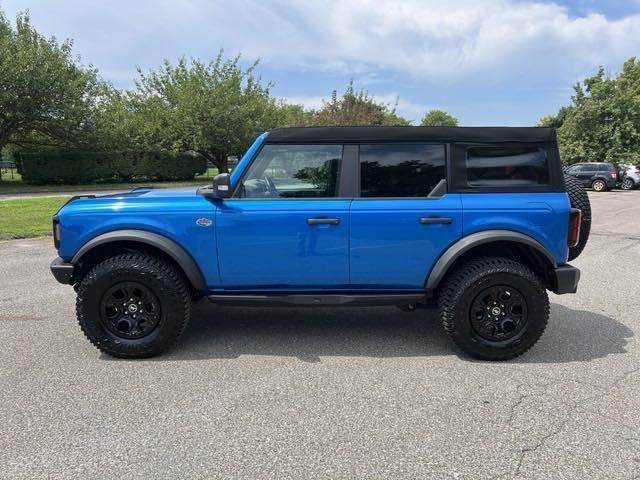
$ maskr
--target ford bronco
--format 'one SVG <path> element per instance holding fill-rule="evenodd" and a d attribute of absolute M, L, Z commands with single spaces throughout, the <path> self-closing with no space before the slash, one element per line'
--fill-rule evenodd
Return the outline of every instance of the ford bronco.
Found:
<path fill-rule="evenodd" d="M 564 178 L 553 128 L 468 127 L 311 127 L 272 130 L 258 137 L 231 174 L 218 174 L 212 185 L 190 189 L 137 188 L 125 194 L 74 197 L 53 216 L 54 240 L 59 255 L 50 266 L 57 281 L 75 286 L 77 293 L 76 313 L 82 331 L 97 348 L 110 355 L 127 358 L 148 357 L 162 353 L 178 339 L 189 322 L 192 300 L 204 297 L 217 304 L 243 306 L 398 306 L 406 310 L 437 307 L 445 330 L 464 352 L 479 359 L 508 360 L 528 350 L 542 335 L 550 313 L 547 289 L 558 294 L 576 293 L 580 271 L 566 263 L 580 254 L 587 240 L 591 219 L 589 201 L 583 188 L 572 178 Z"/>

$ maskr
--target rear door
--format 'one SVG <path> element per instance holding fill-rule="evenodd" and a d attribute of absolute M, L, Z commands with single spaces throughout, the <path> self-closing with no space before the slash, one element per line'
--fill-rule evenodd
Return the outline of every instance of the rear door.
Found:
<path fill-rule="evenodd" d="M 596 174 L 598 169 L 598 165 L 594 164 L 583 164 L 581 167 L 577 177 L 586 188 L 590 186 Z"/>
<path fill-rule="evenodd" d="M 350 214 L 351 233 L 350 238 L 350 275 L 352 287 L 365 290 L 404 290 L 423 289 L 427 274 L 444 250 L 462 235 L 462 215 L 460 194 L 447 194 L 446 188 L 437 195 L 430 195 L 446 175 L 445 159 L 447 147 L 443 144 L 364 144 L 359 146 L 358 187 L 351 205 Z"/>
<path fill-rule="evenodd" d="M 343 145 L 274 145 L 264 146 L 252 162 L 233 197 L 217 204 L 216 223 L 219 268 L 222 286 L 228 290 L 312 290 L 348 288 L 349 280 L 348 248 L 349 216 L 349 199 L 339 198 Z"/>

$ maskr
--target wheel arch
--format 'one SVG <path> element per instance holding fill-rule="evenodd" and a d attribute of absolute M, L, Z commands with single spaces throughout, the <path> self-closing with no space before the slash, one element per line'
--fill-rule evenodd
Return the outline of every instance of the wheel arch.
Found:
<path fill-rule="evenodd" d="M 203 275 L 196 263 L 183 247 L 174 241 L 162 235 L 144 230 L 127 229 L 108 232 L 97 236 L 87 242 L 76 252 L 70 263 L 79 266 L 84 271 L 111 255 L 130 250 L 138 250 L 149 251 L 163 257 L 167 258 L 181 270 L 195 291 L 203 292 L 207 290 Z"/>
<path fill-rule="evenodd" d="M 482 256 L 501 256 L 519 261 L 530 267 L 548 286 L 552 286 L 554 281 L 552 277 L 553 270 L 558 266 L 554 256 L 540 242 L 529 236 L 518 232 L 507 230 L 488 230 L 469 235 L 459 240 L 449 247 L 439 258 L 429 273 L 425 282 L 425 288 L 429 291 L 434 291 L 450 271 L 461 263 Z M 501 249 L 496 254 L 496 248 Z"/>

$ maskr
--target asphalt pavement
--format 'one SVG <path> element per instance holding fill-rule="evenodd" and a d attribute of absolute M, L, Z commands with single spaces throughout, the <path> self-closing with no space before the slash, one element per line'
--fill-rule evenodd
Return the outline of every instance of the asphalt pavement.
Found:
<path fill-rule="evenodd" d="M 418 479 L 627 479 L 640 477 L 640 191 L 591 194 L 595 222 L 588 246 L 574 264 L 583 270 L 578 295 L 552 296 L 550 324 L 538 345 L 517 360 L 501 363 L 475 361 L 459 353 L 443 332 L 434 313 L 421 311 L 411 313 L 392 308 L 330 309 L 272 309 L 221 308 L 198 302 L 188 331 L 172 351 L 163 357 L 141 361 L 116 360 L 99 353 L 82 335 L 74 317 L 74 291 L 56 283 L 47 268 L 55 252 L 49 240 L 0 241 L 0 478 L 143 478 L 344 479 L 361 478 Z"/>

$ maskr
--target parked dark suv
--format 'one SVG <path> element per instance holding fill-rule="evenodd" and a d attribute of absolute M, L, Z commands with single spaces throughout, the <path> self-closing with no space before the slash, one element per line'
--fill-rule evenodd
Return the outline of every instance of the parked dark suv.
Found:
<path fill-rule="evenodd" d="M 570 166 L 565 170 L 566 174 L 574 177 L 580 181 L 584 187 L 591 187 L 594 191 L 599 192 L 614 188 L 616 187 L 618 180 L 618 170 L 616 165 L 609 163 L 594 162 L 592 163 L 577 163 Z"/>

